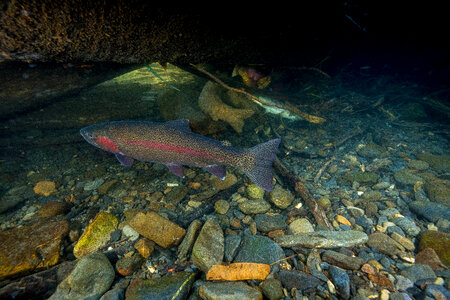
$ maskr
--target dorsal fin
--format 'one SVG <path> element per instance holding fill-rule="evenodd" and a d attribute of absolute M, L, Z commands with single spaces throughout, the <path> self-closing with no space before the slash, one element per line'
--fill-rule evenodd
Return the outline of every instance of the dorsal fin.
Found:
<path fill-rule="evenodd" d="M 180 119 L 178 120 L 174 120 L 165 122 L 164 125 L 171 128 L 181 131 L 188 132 L 192 132 L 189 126 L 189 120 L 187 119 Z"/>

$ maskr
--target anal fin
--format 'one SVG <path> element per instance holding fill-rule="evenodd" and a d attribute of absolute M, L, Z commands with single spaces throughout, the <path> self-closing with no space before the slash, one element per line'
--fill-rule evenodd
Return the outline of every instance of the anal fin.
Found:
<path fill-rule="evenodd" d="M 166 165 L 172 173 L 181 178 L 184 178 L 184 175 L 183 166 L 178 164 L 168 164 Z"/>
<path fill-rule="evenodd" d="M 222 180 L 224 180 L 226 176 L 226 170 L 224 166 L 220 165 L 211 165 L 203 168 L 206 171 L 216 176 Z"/>

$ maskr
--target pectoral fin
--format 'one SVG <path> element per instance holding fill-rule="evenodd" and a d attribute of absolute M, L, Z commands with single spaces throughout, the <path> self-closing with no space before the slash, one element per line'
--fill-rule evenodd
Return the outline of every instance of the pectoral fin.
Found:
<path fill-rule="evenodd" d="M 184 178 L 184 175 L 183 166 L 178 164 L 168 164 L 166 165 L 172 173 L 181 178 Z"/>
<path fill-rule="evenodd" d="M 120 153 L 116 153 L 115 155 L 118 161 L 123 165 L 127 167 L 130 167 L 133 163 L 134 159 L 125 155 L 124 155 Z"/>

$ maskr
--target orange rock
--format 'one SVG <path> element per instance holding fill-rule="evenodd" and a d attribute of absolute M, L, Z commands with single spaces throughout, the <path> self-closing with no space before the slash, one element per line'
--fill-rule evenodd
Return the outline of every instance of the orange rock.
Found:
<path fill-rule="evenodd" d="M 377 273 L 375 274 L 369 274 L 368 276 L 370 280 L 371 280 L 376 284 L 380 286 L 388 287 L 392 286 L 392 282 L 385 276 L 381 274 Z"/>
<path fill-rule="evenodd" d="M 69 230 L 69 223 L 65 220 L 62 221 L 50 222 L 42 224 L 20 227 L 0 232 L 0 280 L 11 276 L 33 272 L 53 266 L 59 261 L 60 246 L 63 236 L 67 234 Z"/>
<path fill-rule="evenodd" d="M 156 243 L 146 238 L 142 238 L 134 245 L 135 249 L 140 253 L 142 257 L 147 258 L 151 255 L 153 251 Z"/>
<path fill-rule="evenodd" d="M 51 195 L 56 192 L 56 186 L 55 182 L 49 181 L 40 181 L 35 185 L 33 189 L 36 195 L 37 194 L 42 195 L 47 197 Z"/>
<path fill-rule="evenodd" d="M 336 221 L 342 224 L 346 225 L 351 226 L 351 223 L 344 217 L 340 215 L 337 215 L 336 217 Z"/>
<path fill-rule="evenodd" d="M 195 189 L 199 189 L 201 186 L 202 185 L 198 182 L 190 182 L 189 185 L 190 188 Z"/>

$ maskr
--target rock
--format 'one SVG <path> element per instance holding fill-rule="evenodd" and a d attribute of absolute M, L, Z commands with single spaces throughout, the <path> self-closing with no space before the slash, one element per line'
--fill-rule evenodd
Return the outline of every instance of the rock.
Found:
<path fill-rule="evenodd" d="M 277 277 L 281 282 L 284 287 L 289 291 L 295 288 L 301 291 L 309 291 L 313 290 L 319 286 L 322 282 L 322 281 L 314 277 L 299 271 L 293 271 L 281 270 L 277 275 Z"/>
<path fill-rule="evenodd" d="M 85 183 L 84 187 L 84 191 L 92 191 L 97 189 L 104 183 L 104 179 L 100 178 L 97 178 L 97 179 L 90 181 L 86 183 Z"/>
<path fill-rule="evenodd" d="M 378 191 L 370 191 L 363 194 L 363 198 L 364 200 L 373 201 L 377 201 L 381 199 L 382 198 L 382 194 Z"/>
<path fill-rule="evenodd" d="M 419 251 L 420 251 L 426 248 L 430 248 L 434 249 L 443 263 L 448 267 L 450 267 L 450 252 L 447 250 L 450 249 L 450 234 L 442 232 L 434 231 L 429 230 L 422 233 L 419 238 Z"/>
<path fill-rule="evenodd" d="M 97 252 L 86 255 L 78 261 L 73 270 L 58 286 L 56 292 L 48 299 L 53 300 L 57 300 L 88 299 L 99 299 L 110 287 L 114 279 L 115 273 L 111 264 L 104 254 Z"/>
<path fill-rule="evenodd" d="M 200 220 L 196 219 L 196 220 L 192 221 L 188 228 L 185 236 L 182 241 L 178 247 L 177 253 L 178 257 L 177 261 L 182 262 L 186 261 L 187 259 L 188 254 L 191 250 L 195 241 L 195 239 L 199 230 L 200 230 L 202 226 L 202 222 Z"/>
<path fill-rule="evenodd" d="M 280 214 L 274 215 L 258 214 L 260 215 L 255 216 L 254 220 L 256 224 L 257 228 L 260 232 L 271 232 L 269 231 L 284 229 L 286 226 L 286 217 Z"/>
<path fill-rule="evenodd" d="M 230 234 L 225 237 L 225 244 L 224 255 L 225 261 L 230 262 L 232 262 L 236 254 L 238 248 L 242 240 L 240 236 L 235 234 Z"/>
<path fill-rule="evenodd" d="M 428 153 L 421 153 L 417 155 L 419 159 L 428 163 L 432 169 L 438 172 L 444 172 L 449 170 L 450 168 L 450 156 L 445 156 L 435 155 Z"/>
<path fill-rule="evenodd" d="M 262 199 L 254 200 L 249 200 L 251 199 L 239 203 L 238 208 L 245 214 L 262 214 L 267 212 L 271 207 L 269 203 Z"/>
<path fill-rule="evenodd" d="M 314 229 L 312 225 L 307 218 L 298 218 L 300 219 L 296 219 L 290 223 L 288 227 L 289 229 L 289 233 L 294 235 L 304 233 L 314 232 Z"/>
<path fill-rule="evenodd" d="M 141 264 L 142 264 L 143 260 L 141 256 L 134 254 L 136 255 L 121 257 L 116 263 L 116 268 L 117 272 L 123 276 L 128 276 L 132 274 L 137 270 L 139 269 Z"/>
<path fill-rule="evenodd" d="M 194 244 L 192 251 L 191 259 L 194 265 L 204 272 L 206 273 L 214 264 L 221 264 L 224 256 L 224 239 L 223 232 L 218 222 L 213 219 L 208 219 L 203 226 Z"/>
<path fill-rule="evenodd" d="M 443 270 L 443 264 L 439 257 L 433 248 L 425 248 L 415 255 L 415 263 L 418 264 L 425 264 L 431 267 L 431 269 L 436 270 Z"/>
<path fill-rule="evenodd" d="M 204 86 L 200 95 L 198 99 L 198 104 L 200 108 L 204 113 L 208 115 L 215 121 L 222 120 L 229 124 L 236 132 L 241 133 L 246 119 L 250 117 L 254 114 L 254 110 L 250 109 L 245 109 L 235 108 L 224 103 L 222 99 L 226 94 L 220 94 L 223 88 L 214 82 L 208 81 Z"/>
<path fill-rule="evenodd" d="M 348 206 L 347 209 L 348 213 L 353 217 L 356 219 L 364 215 L 365 214 L 363 209 L 356 207 L 352 206 Z"/>
<path fill-rule="evenodd" d="M 222 179 L 215 177 L 217 176 L 212 176 L 211 182 L 211 186 L 216 190 L 219 191 L 227 189 L 233 185 L 237 182 L 237 178 L 235 175 L 231 173 L 227 173 L 226 176 L 225 180 L 220 180 Z"/>
<path fill-rule="evenodd" d="M 331 207 L 331 202 L 329 198 L 324 196 L 320 197 L 319 197 L 317 201 L 318 201 L 319 206 L 325 211 L 329 211 Z"/>
<path fill-rule="evenodd" d="M 442 204 L 428 201 L 413 201 L 408 204 L 410 209 L 415 213 L 423 217 L 432 222 L 437 222 L 440 218 L 450 220 L 450 208 Z"/>
<path fill-rule="evenodd" d="M 407 234 L 414 237 L 417 236 L 420 232 L 420 228 L 416 226 L 414 222 L 410 219 L 407 217 L 400 217 L 392 219 L 394 220 L 392 221 L 398 226 Z"/>
<path fill-rule="evenodd" d="M 396 277 L 395 288 L 400 291 L 408 291 L 406 290 L 414 286 L 414 283 L 409 279 L 401 275 L 397 275 Z"/>
<path fill-rule="evenodd" d="M 205 282 L 200 286 L 199 291 L 199 295 L 202 299 L 215 300 L 232 300 L 236 299 L 245 300 L 262 300 L 263 298 L 261 292 L 257 289 L 251 287 L 243 282 Z"/>
<path fill-rule="evenodd" d="M 434 272 L 428 265 L 422 264 L 415 264 L 405 268 L 405 269 L 401 271 L 401 275 L 409 279 L 413 282 L 415 282 L 419 280 L 424 279 L 436 278 L 436 276 Z"/>
<path fill-rule="evenodd" d="M 124 225 L 122 231 L 123 235 L 127 237 L 130 241 L 136 241 L 139 237 L 139 233 L 132 228 L 132 227 L 128 225 Z"/>
<path fill-rule="evenodd" d="M 269 200 L 276 206 L 282 209 L 284 209 L 288 207 L 293 201 L 294 197 L 290 191 L 288 190 L 283 189 L 280 185 L 275 185 L 274 189 L 269 194 Z"/>
<path fill-rule="evenodd" d="M 414 251 L 415 250 L 415 246 L 413 241 L 412 241 L 408 238 L 403 236 L 396 232 L 391 232 L 393 233 L 389 236 L 396 241 L 408 250 L 410 251 Z"/>
<path fill-rule="evenodd" d="M 281 259 L 285 258 L 285 254 L 281 247 L 276 244 L 273 240 L 267 237 L 263 236 L 256 235 L 252 236 L 244 236 L 242 244 L 233 262 L 250 262 L 259 263 L 270 264 Z M 277 271 L 280 265 L 276 264 L 272 266 L 272 270 Z"/>
<path fill-rule="evenodd" d="M 146 238 L 142 238 L 142 239 L 135 243 L 134 247 L 144 259 L 150 257 L 154 250 L 155 244 L 156 243 Z"/>
<path fill-rule="evenodd" d="M 429 164 L 427 162 L 420 160 L 416 160 L 412 159 L 408 161 L 408 166 L 409 168 L 422 171 L 423 170 L 425 170 L 429 168 Z"/>
<path fill-rule="evenodd" d="M 63 237 L 69 232 L 69 224 L 66 220 L 20 227 L 0 232 L 0 280 L 15 275 L 25 274 L 31 272 L 35 272 L 41 269 L 50 267 L 58 263 L 59 259 L 61 242 Z"/>
<path fill-rule="evenodd" d="M 42 195 L 46 197 L 47 197 L 53 194 L 57 191 L 55 182 L 49 181 L 40 181 L 34 186 L 33 191 L 36 193 L 34 194 Z"/>
<path fill-rule="evenodd" d="M 391 256 L 396 254 L 400 251 L 399 250 L 396 245 L 395 241 L 385 234 L 380 232 L 376 232 L 369 235 L 369 240 L 368 238 L 367 245 L 370 247 L 377 248 L 380 252 L 384 254 L 391 255 Z"/>
<path fill-rule="evenodd" d="M 60 202 L 52 201 L 45 204 L 39 208 L 38 213 L 39 218 L 48 218 L 62 214 L 66 211 L 68 207 L 66 203 L 64 202 Z"/>
<path fill-rule="evenodd" d="M 336 266 L 346 269 L 354 270 L 358 270 L 364 262 L 364 260 L 358 257 L 351 257 L 347 255 L 334 251 L 330 250 L 326 250 L 322 255 L 322 260 Z"/>
<path fill-rule="evenodd" d="M 101 185 L 99 186 L 97 190 L 99 194 L 107 194 L 108 192 L 118 181 L 117 179 L 114 179 L 106 181 Z"/>
<path fill-rule="evenodd" d="M 331 265 L 328 270 L 329 273 L 334 284 L 336 288 L 337 294 L 343 299 L 349 299 L 350 297 L 350 280 L 348 274 L 343 270 L 338 267 Z"/>
<path fill-rule="evenodd" d="M 118 288 L 114 288 L 106 292 L 100 299 L 101 300 L 124 300 L 125 294 L 125 290 L 124 288 L 116 287 Z"/>
<path fill-rule="evenodd" d="M 420 177 L 411 172 L 410 170 L 406 169 L 398 169 L 394 174 L 394 176 L 395 180 L 401 184 L 408 185 L 414 185 L 417 181 L 423 182 L 424 180 Z"/>
<path fill-rule="evenodd" d="M 87 226 L 82 235 L 76 244 L 73 251 L 75 257 L 80 258 L 88 254 L 93 252 L 102 247 L 110 240 L 110 235 L 117 227 L 118 223 L 118 219 L 113 215 L 109 213 L 103 211 L 98 213 L 92 222 Z"/>
<path fill-rule="evenodd" d="M 230 203 L 228 201 L 221 199 L 220 199 L 214 204 L 214 208 L 217 213 L 223 215 L 227 213 L 230 207 Z"/>
<path fill-rule="evenodd" d="M 5 195 L 0 198 L 0 214 L 14 207 L 23 202 L 31 197 L 35 196 L 34 195 L 33 191 L 27 186 L 18 186 L 14 188 L 12 188 L 5 193 Z"/>
<path fill-rule="evenodd" d="M 361 148 L 357 149 L 357 153 L 361 156 L 367 158 L 381 158 L 389 156 L 389 152 L 383 147 L 373 143 L 369 144 L 368 144 Z"/>
<path fill-rule="evenodd" d="M 444 205 L 448 207 L 450 207 L 450 186 L 449 181 L 428 180 L 430 181 L 426 181 L 424 186 L 428 196 L 433 202 L 439 203 Z"/>
<path fill-rule="evenodd" d="M 336 221 L 341 224 L 349 226 L 351 226 L 351 224 L 349 220 L 343 216 L 341 215 L 337 215 L 336 217 Z"/>
<path fill-rule="evenodd" d="M 434 299 L 442 299 L 442 300 L 446 299 L 450 299 L 450 291 L 441 285 L 435 284 L 429 284 L 431 285 L 427 285 L 425 292 L 427 296 L 431 297 Z"/>
<path fill-rule="evenodd" d="M 179 244 L 183 238 L 185 234 L 185 229 L 179 226 L 171 221 L 167 219 L 162 217 L 154 212 L 147 212 L 146 214 L 139 212 L 130 220 L 129 225 L 140 234 L 145 237 L 153 241 L 163 248 L 170 248 L 174 246 Z"/>
<path fill-rule="evenodd" d="M 263 198 L 265 191 L 259 187 L 255 184 L 251 184 L 247 186 L 246 191 L 247 196 L 251 199 L 259 199 Z"/>
<path fill-rule="evenodd" d="M 126 290 L 125 299 L 129 300 L 152 299 L 169 299 L 178 300 L 187 299 L 189 291 L 195 279 L 195 273 L 188 273 L 183 271 L 181 272 L 177 272 L 171 275 L 167 275 L 159 278 L 145 279 L 137 278 L 132 281 Z"/>
<path fill-rule="evenodd" d="M 165 196 L 165 201 L 170 204 L 174 205 L 178 205 L 180 201 L 184 199 L 184 197 L 188 194 L 189 190 L 189 188 L 185 186 L 175 186 L 177 187 L 173 187 Z"/>
<path fill-rule="evenodd" d="M 309 254 L 306 261 L 306 266 L 309 273 L 310 274 L 316 278 L 317 278 L 323 281 L 323 282 L 327 282 L 329 280 L 328 279 L 323 272 L 321 265 L 322 262 L 319 254 L 318 249 L 312 249 Z"/>
<path fill-rule="evenodd" d="M 269 299 L 270 300 L 278 300 L 284 298 L 283 289 L 281 282 L 278 279 L 272 278 L 262 281 L 259 287 L 262 291 L 265 297 Z"/>
<path fill-rule="evenodd" d="M 378 182 L 379 178 L 379 177 L 376 173 L 370 172 L 355 171 L 351 171 L 342 174 L 338 177 L 338 181 L 342 181 L 343 184 L 352 185 L 355 181 L 361 184 L 374 184 Z"/>
<path fill-rule="evenodd" d="M 372 185 L 372 189 L 377 190 L 383 189 L 387 189 L 390 185 L 390 183 L 385 181 L 383 181 L 378 183 L 373 186 Z"/>
<path fill-rule="evenodd" d="M 364 232 L 353 230 L 347 231 L 317 231 L 309 233 L 303 233 L 295 235 L 290 235 L 278 236 L 273 239 L 281 246 L 284 247 L 290 247 L 297 246 L 310 248 L 314 248 L 318 247 L 325 248 L 351 247 L 362 244 L 366 243 L 369 237 Z"/>

